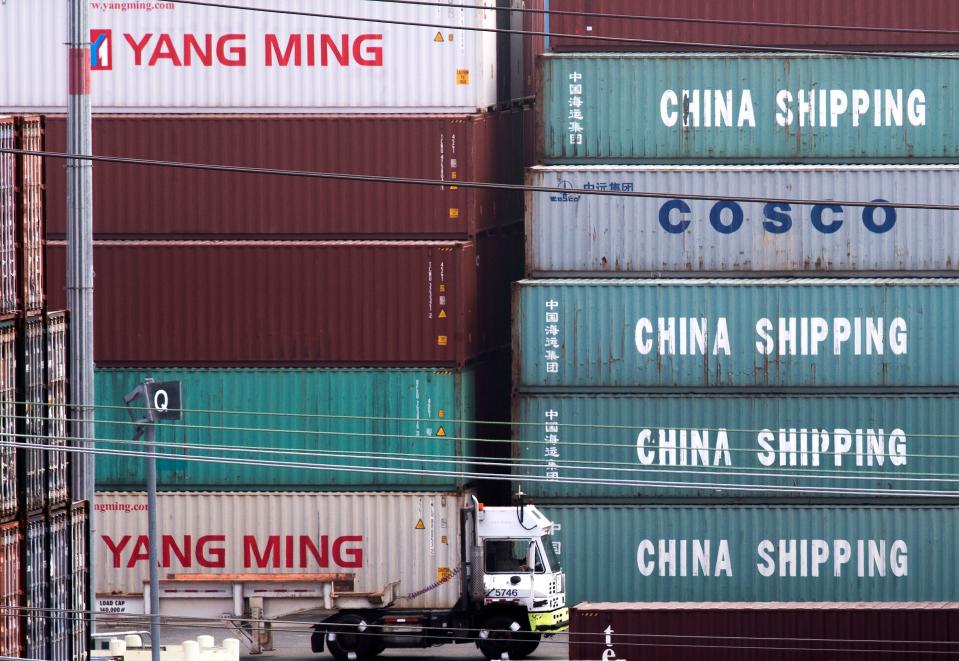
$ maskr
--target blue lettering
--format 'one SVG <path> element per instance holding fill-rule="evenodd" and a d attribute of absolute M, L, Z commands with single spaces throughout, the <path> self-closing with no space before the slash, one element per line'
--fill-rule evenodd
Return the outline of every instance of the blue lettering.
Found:
<path fill-rule="evenodd" d="M 710 211 L 710 222 L 717 231 L 724 234 L 730 234 L 735 232 L 741 227 L 743 220 L 743 213 L 742 209 L 738 203 L 726 200 L 717 202 Z M 722 212 L 727 208 L 732 212 L 731 222 L 727 225 L 723 224 Z"/>
<path fill-rule="evenodd" d="M 832 234 L 839 230 L 843 223 L 842 218 L 837 216 L 832 222 L 827 224 L 823 222 L 823 211 L 828 210 L 838 215 L 842 213 L 843 207 L 836 205 L 814 205 L 812 211 L 812 223 L 815 228 L 822 233 L 827 234 Z"/>
<path fill-rule="evenodd" d="M 774 234 L 782 234 L 788 232 L 792 226 L 792 222 L 791 218 L 788 214 L 791 210 L 791 205 L 784 203 L 769 203 L 764 206 L 763 212 L 764 216 L 767 220 L 763 220 L 763 226 L 767 232 Z"/>
<path fill-rule="evenodd" d="M 659 223 L 665 231 L 675 234 L 679 234 L 685 231 L 690 224 L 690 220 L 682 219 L 679 223 L 673 224 L 670 219 L 670 214 L 673 210 L 677 210 L 684 214 L 692 213 L 690 207 L 682 200 L 675 199 L 669 201 L 662 205 L 659 214 Z"/>
<path fill-rule="evenodd" d="M 890 206 L 884 206 L 880 207 L 868 207 L 864 208 L 863 217 L 863 222 L 867 229 L 875 233 L 880 234 L 890 231 L 895 225 L 897 218 L 897 214 L 895 208 Z M 878 209 L 883 209 L 883 224 L 877 224 L 875 218 L 875 213 Z M 880 198 L 871 201 L 876 202 L 889 202 Z"/>

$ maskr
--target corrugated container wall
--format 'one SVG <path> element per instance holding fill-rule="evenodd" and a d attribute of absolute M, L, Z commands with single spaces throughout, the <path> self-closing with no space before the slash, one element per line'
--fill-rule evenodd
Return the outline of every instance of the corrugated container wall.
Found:
<path fill-rule="evenodd" d="M 37 512 L 48 505 L 48 488 L 46 438 L 46 381 L 44 320 L 42 316 L 19 318 L 17 325 L 17 354 L 22 363 L 18 364 L 17 377 L 17 396 L 16 400 L 18 441 L 40 447 L 21 448 L 19 452 L 20 472 L 19 477 L 22 485 L 21 508 L 26 512 Z"/>
<path fill-rule="evenodd" d="M 959 105 L 959 74 L 952 58 L 920 58 L 838 55 L 777 54 L 607 55 L 549 55 L 543 56 L 541 154 L 544 164 L 684 162 L 688 163 L 743 162 L 914 162 L 955 161 L 959 156 L 959 121 L 953 109 Z M 571 107 L 582 117 L 571 121 Z"/>
<path fill-rule="evenodd" d="M 102 239 L 158 235 L 164 238 L 224 235 L 258 237 L 389 237 L 472 238 L 477 232 L 520 220 L 523 204 L 520 192 L 454 187 L 457 180 L 521 184 L 524 124 L 532 124 L 532 109 L 473 115 L 192 116 L 158 115 L 95 116 L 93 122 L 94 153 L 102 155 L 262 168 L 449 181 L 451 186 L 421 186 L 230 173 L 98 163 L 93 172 L 96 195 L 95 233 Z M 65 199 L 66 179 L 62 161 L 46 160 L 47 189 L 51 200 Z M 53 152 L 66 150 L 66 118 L 59 116 L 47 119 L 48 144 Z M 66 237 L 66 207 L 60 203 L 49 208 L 48 238 Z"/>
<path fill-rule="evenodd" d="M 515 285 L 514 342 L 514 376 L 518 387 L 635 388 L 751 388 L 808 387 L 943 388 L 959 386 L 959 355 L 952 353 L 954 320 L 959 316 L 959 279 L 931 279 L 603 280 L 523 280 Z"/>
<path fill-rule="evenodd" d="M 17 259 L 16 255 L 17 233 L 16 174 L 15 155 L 11 153 L 0 153 L 0 314 L 5 315 L 15 313 L 17 309 Z M 15 117 L 0 117 L 0 148 L 11 149 L 16 148 L 16 128 Z"/>
<path fill-rule="evenodd" d="M 959 448 L 954 445 L 959 423 L 959 395 L 822 394 L 785 396 L 772 394 L 729 395 L 611 395 L 587 394 L 518 395 L 515 407 L 514 453 L 523 491 L 534 497 L 581 502 L 585 499 L 618 500 L 662 497 L 728 498 L 753 495 L 781 499 L 845 496 L 935 497 L 956 495 L 959 485 L 942 478 L 959 473 Z M 557 428 L 547 435 L 545 425 Z"/>
<path fill-rule="evenodd" d="M 459 515 L 463 497 L 454 493 L 246 493 L 180 493 L 160 493 L 158 497 L 158 527 L 164 538 L 160 559 L 163 573 L 201 572 L 208 574 L 297 572 L 346 572 L 355 574 L 356 591 L 379 591 L 390 581 L 400 580 L 399 593 L 406 594 L 435 583 L 442 572 L 459 566 Z M 146 493 L 104 492 L 97 493 L 96 594 L 141 594 L 150 568 L 142 551 L 147 545 L 147 502 Z M 451 608 L 460 594 L 458 581 L 451 581 L 416 598 L 402 601 L 404 608 Z"/>
<path fill-rule="evenodd" d="M 25 629 L 25 656 L 30 659 L 48 659 L 49 626 L 48 611 L 50 607 L 49 594 L 49 570 L 47 518 L 44 514 L 28 519 L 25 538 L 25 582 L 23 588 L 24 598 L 21 603 L 26 607 L 23 618 Z"/>
<path fill-rule="evenodd" d="M 803 2 L 788 0 L 729 0 L 708 4 L 698 0 L 645 0 L 641 4 L 631 0 L 549 0 L 550 48 L 559 51 L 678 51 L 715 49 L 729 51 L 749 47 L 801 48 L 870 51 L 934 50 L 939 51 L 959 50 L 959 18 L 951 0 L 917 0 L 905 6 L 897 0 L 810 0 Z M 638 41 L 616 41 L 616 38 Z"/>
<path fill-rule="evenodd" d="M 700 503 L 693 505 L 659 506 L 540 506 L 546 516 L 562 527 L 554 536 L 567 580 L 567 602 L 601 601 L 959 601 L 959 577 L 955 563 L 959 507 L 810 506 L 768 506 L 750 505 L 721 507 Z"/>
<path fill-rule="evenodd" d="M 20 525 L 17 521 L 0 525 L 0 656 L 11 657 L 20 657 L 21 645 L 21 568 L 21 543 Z"/>
<path fill-rule="evenodd" d="M 124 11 L 91 11 L 91 103 L 97 110 L 120 112 L 474 112 L 503 102 L 509 67 L 497 67 L 497 49 L 496 16 L 493 0 L 466 2 L 477 8 L 452 6 L 464 3 L 441 2 L 427 6 L 342 0 L 321 9 L 356 20 L 255 12 L 164 2 L 125 6 Z M 67 7 L 56 0 L 17 0 L 0 5 L 0 61 L 17 61 L 23 65 L 0 81 L 0 97 L 6 110 L 63 111 L 67 102 L 67 61 L 49 43 L 67 43 Z M 291 0 L 283 9 L 311 13 L 319 7 L 310 0 Z M 244 0 L 234 4 L 256 6 L 256 1 Z"/>
<path fill-rule="evenodd" d="M 71 640 L 69 611 L 72 606 L 70 596 L 70 526 L 68 509 L 62 509 L 49 513 L 49 530 L 48 545 L 50 612 L 41 614 L 49 619 L 49 661 L 69 661 Z"/>
<path fill-rule="evenodd" d="M 87 614 L 90 573 L 88 559 L 88 501 L 79 501 L 72 504 L 70 521 L 71 533 L 70 544 L 71 574 L 71 661 L 86 661 L 89 655 L 89 630 Z"/>
<path fill-rule="evenodd" d="M 98 294 L 95 306 L 98 323 L 95 347 L 98 365 L 373 365 L 460 366 L 481 354 L 508 345 L 509 284 L 521 268 L 522 241 L 517 230 L 485 235 L 474 242 L 219 242 L 98 242 L 94 247 Z M 64 308 L 65 243 L 51 242 L 48 246 L 51 307 Z"/>
<path fill-rule="evenodd" d="M 247 369 L 189 370 L 100 369 L 96 371 L 95 385 L 98 403 L 98 438 L 124 440 L 133 437 L 128 414 L 121 407 L 125 395 L 145 378 L 181 381 L 192 411 L 184 414 L 183 425 L 162 425 L 157 431 L 157 442 L 180 445 L 160 450 L 169 457 L 157 461 L 159 489 L 168 490 L 225 489 L 372 489 L 395 488 L 454 489 L 464 484 L 468 463 L 475 454 L 475 402 L 483 368 L 454 370 L 356 369 L 257 370 Z M 96 484 L 100 489 L 144 489 L 145 462 L 139 457 L 98 456 Z M 253 461 L 309 463 L 317 465 L 311 469 L 278 466 L 265 470 Z M 190 457 L 216 457 L 214 462 L 184 461 Z M 448 475 L 423 475 L 422 471 L 449 471 Z M 110 445 L 136 452 L 138 446 Z M 267 429 L 269 433 L 230 430 Z"/>
<path fill-rule="evenodd" d="M 679 167 L 652 166 L 532 168 L 527 176 L 529 185 L 571 189 L 566 194 L 527 192 L 527 267 L 529 274 L 616 274 L 702 273 L 742 275 L 801 271 L 823 273 L 906 272 L 955 272 L 959 263 L 959 212 L 908 208 L 786 204 L 775 200 L 795 199 L 873 201 L 891 200 L 897 203 L 959 205 L 959 166 L 701 166 Z M 579 193 L 588 190 L 664 191 L 672 195 L 663 198 L 615 197 Z M 685 195 L 707 196 L 718 191 L 725 196 L 770 199 L 770 203 L 689 199 Z"/>
<path fill-rule="evenodd" d="M 46 313 L 46 407 L 47 443 L 51 449 L 46 453 L 47 463 L 48 495 L 51 507 L 57 507 L 68 503 L 68 482 L 69 454 L 65 449 L 69 444 L 67 422 L 67 313 L 63 311 Z"/>
<path fill-rule="evenodd" d="M 11 321 L 0 323 L 0 437 L 7 443 L 17 441 L 17 358 L 16 325 Z M 16 447 L 5 446 L 0 448 L 0 520 L 5 521 L 17 515 L 19 498 L 18 451 Z"/>
<path fill-rule="evenodd" d="M 17 242 L 16 263 L 18 310 L 29 313 L 39 313 L 44 307 L 44 265 L 45 199 L 43 158 L 39 156 L 21 155 L 17 159 Z M 17 149 L 41 152 L 44 148 L 44 118 L 39 116 L 17 117 Z"/>
<path fill-rule="evenodd" d="M 854 661 L 864 658 L 881 661 L 893 661 L 904 658 L 931 658 L 959 656 L 959 604 L 950 602 L 884 603 L 789 602 L 771 603 L 738 602 L 734 603 L 583 603 L 571 610 L 569 659 L 655 658 L 659 661 L 796 661 L 828 658 L 832 661 Z"/>

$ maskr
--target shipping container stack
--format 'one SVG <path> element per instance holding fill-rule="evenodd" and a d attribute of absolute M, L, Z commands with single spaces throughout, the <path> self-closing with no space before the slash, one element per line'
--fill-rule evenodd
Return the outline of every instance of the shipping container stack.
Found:
<path fill-rule="evenodd" d="M 907 602 L 906 608 L 939 608 L 959 597 L 955 536 L 959 513 L 952 501 L 959 457 L 951 442 L 959 432 L 959 366 L 951 349 L 958 290 L 956 212 L 906 206 L 958 204 L 957 70 L 953 60 L 860 51 L 941 51 L 959 48 L 953 35 L 895 30 L 959 27 L 955 3 L 922 0 L 905 16 L 891 3 L 797 3 L 788 1 L 705 3 L 553 0 L 551 22 L 550 50 L 541 60 L 537 165 L 527 172 L 527 183 L 565 191 L 527 193 L 527 278 L 514 287 L 514 451 L 523 488 L 561 527 L 558 537 L 571 602 Z M 662 192 L 662 197 L 596 196 L 589 191 Z M 849 55 L 777 52 L 762 49 L 855 50 Z M 678 19 L 653 21 L 596 16 L 639 13 Z M 575 658 L 600 658 L 602 645 L 578 649 Z M 711 53 L 680 52 L 694 44 L 717 44 Z M 724 52 L 723 44 L 751 47 L 757 52 Z M 634 39 L 633 43 L 595 40 L 604 36 Z"/>
<path fill-rule="evenodd" d="M 25 442 L 34 447 L 0 447 L 0 656 L 67 661 L 84 661 L 88 647 L 86 613 L 70 608 L 86 604 L 86 572 L 70 572 L 74 551 L 83 554 L 87 537 L 68 540 L 69 527 L 81 522 L 86 503 L 76 501 L 70 490 L 69 471 L 66 359 L 67 321 L 65 312 L 51 312 L 46 308 L 43 276 L 45 207 L 44 171 L 40 157 L 8 153 L 0 154 L 0 327 L 0 436 L 6 443 Z M 41 116 L 0 116 L 0 147 L 40 151 L 44 145 L 44 122 Z"/>
<path fill-rule="evenodd" d="M 169 161 L 327 173 L 343 177 L 287 176 L 97 163 L 93 171 L 97 436 L 117 442 L 133 436 L 122 398 L 146 377 L 183 382 L 184 424 L 161 427 L 156 438 L 175 457 L 218 458 L 221 462 L 158 461 L 158 484 L 163 492 L 195 492 L 203 511 L 224 507 L 247 508 L 205 523 L 216 536 L 223 520 L 246 522 L 244 510 L 280 507 L 286 494 L 324 493 L 326 510 L 375 501 L 378 492 L 409 492 L 418 505 L 395 510 L 408 529 L 448 547 L 454 537 L 430 514 L 470 482 L 474 456 L 508 459 L 510 283 L 523 276 L 522 193 L 461 186 L 460 182 L 522 183 L 534 113 L 522 103 L 530 69 L 518 55 L 513 69 L 509 34 L 488 31 L 527 17 L 494 10 L 489 0 L 446 6 L 348 1 L 337 3 L 337 13 L 391 22 L 287 16 L 182 5 L 154 11 L 134 7 L 91 17 L 91 29 L 119 34 L 209 33 L 245 36 L 204 55 L 187 41 L 169 50 L 151 42 L 151 65 L 144 67 L 119 37 L 96 48 L 92 87 L 94 154 Z M 138 517 L 109 503 L 129 497 L 145 504 L 145 465 L 140 457 L 97 456 L 97 488 L 104 505 L 98 526 L 146 534 Z M 137 609 L 148 562 L 133 544 L 111 550 L 101 537 L 97 544 L 98 588 L 112 604 Z M 187 551 L 162 573 L 324 571 L 351 566 L 336 553 L 274 565 L 266 549 L 262 561 L 228 548 L 223 566 L 210 566 Z M 49 206 L 47 274 L 51 304 L 64 304 L 66 206 Z M 21 93 L 30 107 L 46 111 L 50 150 L 65 151 L 66 129 L 60 85 L 37 81 Z M 315 529 L 315 512 L 297 509 L 307 520 L 290 521 L 274 509 L 247 532 L 264 541 L 272 535 L 334 533 Z M 48 199 L 64 200 L 67 180 L 61 163 L 50 159 L 45 169 Z M 31 30 L 33 12 L 20 3 L 1 9 L 11 30 Z M 439 556 L 429 571 L 400 576 L 403 589 L 414 590 L 437 579 Z M 159 511 L 162 532 L 177 532 L 180 511 Z M 65 22 L 63 2 L 42 0 L 52 20 Z M 436 185 L 384 183 L 390 177 L 433 181 Z M 65 73 L 53 62 L 48 77 L 65 83 Z M 357 589 L 378 590 L 366 574 Z M 134 451 L 143 447 L 130 443 L 108 447 Z M 358 521 L 338 534 L 363 530 Z"/>

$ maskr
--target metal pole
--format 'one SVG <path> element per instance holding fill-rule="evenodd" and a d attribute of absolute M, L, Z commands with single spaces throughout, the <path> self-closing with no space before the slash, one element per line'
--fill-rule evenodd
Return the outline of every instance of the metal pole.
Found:
<path fill-rule="evenodd" d="M 152 418 L 152 406 L 148 404 L 150 422 L 145 422 L 147 462 L 148 522 L 149 550 L 150 610 L 151 653 L 152 661 L 160 661 L 160 628 L 158 570 L 159 557 L 158 548 L 157 509 L 157 476 L 155 452 L 155 428 Z"/>
<path fill-rule="evenodd" d="M 67 304 L 70 315 L 70 363 L 69 372 L 74 438 L 95 439 L 93 416 L 94 393 L 93 372 L 93 253 L 92 224 L 92 162 L 68 159 L 66 163 L 67 185 Z M 68 82 L 67 153 L 79 155 L 92 155 L 92 137 L 90 91 L 90 64 L 91 60 L 86 0 L 60 0 L 68 2 L 69 39 L 68 60 Z M 94 454 L 88 453 L 74 459 L 72 472 L 73 498 L 87 500 L 89 521 L 88 553 L 89 576 L 95 576 L 95 551 L 92 541 L 95 537 L 96 523 L 94 503 Z M 87 599 L 88 608 L 95 610 L 95 582 L 91 577 Z M 91 618 L 90 632 L 95 633 L 96 619 Z M 92 447 L 93 441 L 80 441 L 81 446 Z"/>

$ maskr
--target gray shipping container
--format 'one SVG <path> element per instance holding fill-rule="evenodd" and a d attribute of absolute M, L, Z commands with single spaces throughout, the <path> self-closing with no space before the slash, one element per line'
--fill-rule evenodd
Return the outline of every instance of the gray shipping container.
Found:
<path fill-rule="evenodd" d="M 535 167 L 528 171 L 527 182 L 534 186 L 570 189 L 568 193 L 527 192 L 527 266 L 529 274 L 598 272 L 604 275 L 671 272 L 699 273 L 860 272 L 922 271 L 954 273 L 959 263 L 959 211 L 897 208 L 896 203 L 959 205 L 959 166 L 661 166 Z M 882 208 L 840 204 L 800 205 L 774 201 L 793 199 L 862 202 L 890 201 Z M 662 192 L 664 197 L 631 197 L 582 194 L 583 190 Z M 688 195 L 718 194 L 770 200 L 761 202 L 688 199 Z"/>

